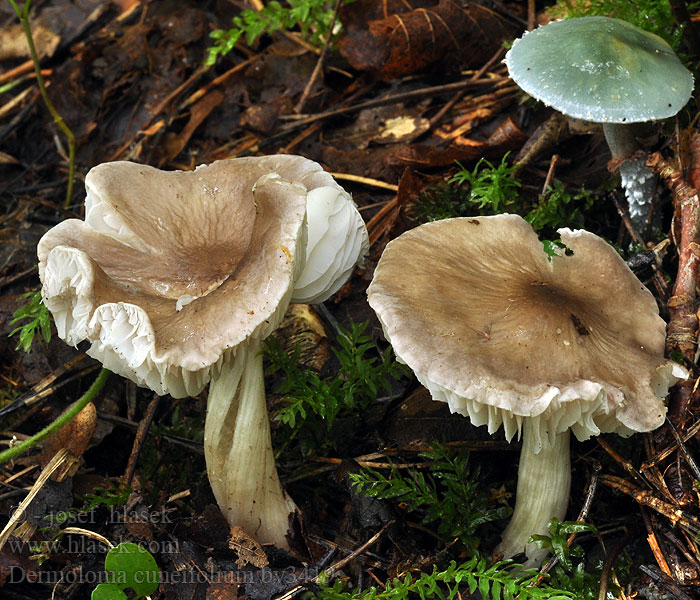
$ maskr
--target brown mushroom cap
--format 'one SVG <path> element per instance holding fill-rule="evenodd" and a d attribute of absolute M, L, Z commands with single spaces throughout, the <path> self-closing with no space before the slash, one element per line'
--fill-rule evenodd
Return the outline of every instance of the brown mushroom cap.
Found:
<path fill-rule="evenodd" d="M 409 365 L 437 400 L 448 401 L 452 410 L 469 416 L 475 425 L 488 424 L 491 433 L 503 424 L 508 439 L 521 427 L 523 417 L 540 417 L 540 436 L 552 436 L 571 427 L 580 440 L 605 431 L 624 433 L 653 430 L 663 422 L 666 410 L 661 398 L 683 374 L 683 368 L 664 358 L 665 322 L 659 317 L 655 300 L 609 244 L 589 232 L 561 229 L 561 240 L 574 254 L 570 256 L 555 256 L 550 263 L 535 232 L 519 215 L 499 215 L 491 217 L 449 219 L 425 224 L 400 236 L 386 247 L 368 291 L 370 305 L 375 310 L 398 357 Z"/>
<path fill-rule="evenodd" d="M 307 190 L 335 183 L 317 164 L 300 157 L 272 156 L 218 162 L 189 172 L 164 172 L 147 166 L 123 162 L 103 164 L 91 170 L 86 179 L 88 192 L 85 221 L 66 220 L 45 234 L 38 247 L 44 302 L 54 315 L 60 337 L 73 344 L 86 339 L 93 343 L 88 353 L 110 369 L 158 392 L 180 397 L 200 393 L 213 371 L 232 356 L 238 344 L 249 337 L 263 338 L 275 328 L 286 309 L 303 256 L 296 256 L 304 230 Z"/>

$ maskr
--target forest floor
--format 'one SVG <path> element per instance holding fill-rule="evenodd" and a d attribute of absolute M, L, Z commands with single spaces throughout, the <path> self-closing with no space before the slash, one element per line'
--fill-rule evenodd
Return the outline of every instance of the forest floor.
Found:
<path fill-rule="evenodd" d="M 83 218 L 84 178 L 91 167 L 107 161 L 129 160 L 167 170 L 187 170 L 222 159 L 282 153 L 302 155 L 323 165 L 352 196 L 368 227 L 370 250 L 365 263 L 333 297 L 318 308 L 295 304 L 265 350 L 269 408 L 281 482 L 300 510 L 288 551 L 259 545 L 251 533 L 228 528 L 207 481 L 202 440 L 207 395 L 177 400 L 157 395 L 113 374 L 90 407 L 55 437 L 0 467 L 0 597 L 7 600 L 89 598 L 104 576 L 108 546 L 131 541 L 149 550 L 157 563 L 158 584 L 141 589 L 153 599 L 290 599 L 307 593 L 322 598 L 700 598 L 700 529 L 697 373 L 694 354 L 697 326 L 694 278 L 679 310 L 678 257 L 691 255 L 696 236 L 688 238 L 688 210 L 697 211 L 700 166 L 695 97 L 677 119 L 666 123 L 653 149 L 666 159 L 673 190 L 659 182 L 647 230 L 637 231 L 627 218 L 624 198 L 599 126 L 575 130 L 552 110 L 531 100 L 510 80 L 503 61 L 507 44 L 547 18 L 545 2 L 462 3 L 455 0 L 356 0 L 338 9 L 343 31 L 329 49 L 313 20 L 304 39 L 298 26 L 238 42 L 206 68 L 213 29 L 227 29 L 243 8 L 261 9 L 260 1 L 36 0 L 29 15 L 50 100 L 75 137 L 75 186 L 66 204 L 70 145 L 44 104 L 20 24 L 8 1 L 0 4 L 0 446 L 10 447 L 49 425 L 93 384 L 101 365 L 59 339 L 52 323 L 50 341 L 42 340 L 40 321 L 12 319 L 40 287 L 35 249 L 43 233 L 66 218 Z M 408 368 L 395 361 L 365 294 L 386 243 L 423 222 L 444 217 L 490 215 L 504 211 L 527 217 L 543 240 L 556 240 L 558 227 L 585 228 L 613 244 L 658 301 L 662 318 L 690 320 L 690 342 L 666 344 L 690 368 L 691 378 L 672 392 L 669 403 L 673 425 L 625 439 L 611 433 L 571 445 L 572 487 L 568 518 L 591 526 L 553 525 L 550 542 L 559 550 L 540 575 L 491 561 L 515 495 L 520 444 L 479 428 L 430 397 Z M 29 321 L 37 326 L 25 349 L 9 333 Z M 699 59 L 670 27 L 687 65 Z"/>

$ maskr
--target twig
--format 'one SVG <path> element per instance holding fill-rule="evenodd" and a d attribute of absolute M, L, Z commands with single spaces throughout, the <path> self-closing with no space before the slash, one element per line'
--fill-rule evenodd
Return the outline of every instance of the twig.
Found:
<path fill-rule="evenodd" d="M 312 582 L 317 582 L 322 576 L 327 577 L 331 577 L 346 565 L 364 552 L 378 540 L 395 521 L 393 520 L 385 524 L 382 529 L 370 538 L 363 544 L 347 556 L 333 564 L 310 580 Z M 285 593 L 274 600 L 290 600 L 306 589 L 306 585 L 298 585 Z"/>
<path fill-rule="evenodd" d="M 165 110 L 170 103 L 181 93 L 204 74 L 208 71 L 208 67 L 201 66 L 193 72 L 191 76 L 178 86 L 159 103 L 153 110 L 150 115 L 140 126 L 137 134 L 143 134 L 151 124 L 156 117 Z M 117 160 L 123 152 L 132 145 L 135 137 L 130 139 L 112 154 L 109 160 Z"/>
<path fill-rule="evenodd" d="M 75 357 L 64 364 L 32 386 L 31 390 L 0 410 L 0 417 L 3 417 L 15 411 L 25 407 L 30 406 L 40 399 L 50 394 L 57 387 L 52 387 L 55 381 L 82 361 L 88 357 L 84 354 L 80 354 Z"/>
<path fill-rule="evenodd" d="M 298 145 L 307 138 L 314 134 L 321 128 L 321 122 L 316 122 L 311 125 L 295 136 L 287 145 L 280 149 L 279 153 L 288 154 L 292 154 Z"/>
<path fill-rule="evenodd" d="M 667 418 L 666 421 L 671 431 L 686 462 L 693 472 L 695 479 L 700 481 L 700 470 L 697 464 L 692 457 L 689 452 L 677 429 L 671 420 Z"/>
<path fill-rule="evenodd" d="M 333 31 L 341 5 L 344 0 L 336 0 L 334 10 L 330 22 L 326 39 L 313 71 L 294 110 L 296 114 L 301 113 L 314 85 L 318 79 L 321 72 L 325 58 L 333 36 Z"/>
<path fill-rule="evenodd" d="M 614 564 L 619 555 L 631 541 L 633 537 L 633 533 L 631 530 L 626 532 L 624 536 L 616 543 L 607 555 L 600 574 L 600 583 L 598 595 L 598 600 L 606 600 L 607 596 L 608 583 L 611 573 Z"/>
<path fill-rule="evenodd" d="M 287 133 L 292 129 L 296 129 L 320 120 L 361 111 L 365 109 L 394 104 L 408 100 L 416 100 L 434 96 L 438 94 L 447 93 L 465 89 L 486 87 L 494 85 L 501 81 L 506 81 L 505 77 L 495 77 L 483 79 L 460 81 L 442 85 L 429 87 L 374 99 L 353 105 L 334 109 L 299 119 L 283 127 L 281 133 Z"/>
<path fill-rule="evenodd" d="M 677 600 L 693 600 L 689 595 L 682 591 L 673 579 L 664 573 L 652 566 L 640 565 L 639 569 L 650 577 L 662 587 L 667 589 L 673 596 Z"/>
<path fill-rule="evenodd" d="M 651 492 L 636 487 L 619 477 L 608 475 L 604 475 L 600 477 L 600 482 L 619 491 L 634 498 L 640 505 L 649 507 L 666 517 L 670 520 L 672 524 L 677 525 L 695 534 L 700 533 L 700 523 L 696 517 L 687 513 L 679 508 L 654 496 Z"/>
<path fill-rule="evenodd" d="M 617 453 L 602 436 L 598 436 L 596 440 L 600 446 L 634 478 L 641 482 L 645 482 L 645 480 L 641 473 L 632 464 L 632 463 Z"/>
<path fill-rule="evenodd" d="M 647 542 L 660 569 L 665 573 L 669 575 L 671 574 L 670 568 L 656 536 L 652 522 L 646 510 L 642 508 L 641 512 L 647 532 Z"/>
<path fill-rule="evenodd" d="M 527 26 L 528 32 L 535 28 L 536 18 L 536 11 L 535 0 L 528 0 L 528 13 Z"/>
<path fill-rule="evenodd" d="M 194 442 L 188 439 L 177 436 L 165 434 L 153 434 L 155 439 L 161 439 L 184 448 L 191 452 L 204 456 L 203 444 L 200 442 Z M 138 430 L 139 424 L 135 422 L 125 418 L 107 414 L 98 410 L 97 415 L 99 419 L 113 424 L 133 430 Z"/>
<path fill-rule="evenodd" d="M 614 203 L 617 211 L 624 225 L 634 242 L 644 247 L 646 246 L 644 240 L 637 230 L 633 223 L 632 223 L 626 210 L 618 200 L 615 194 L 611 194 Z"/>
<path fill-rule="evenodd" d="M 646 248 L 645 242 L 630 219 L 625 208 L 620 203 L 615 194 L 609 194 L 612 198 L 618 213 L 622 220 L 624 225 L 634 242 Z M 666 300 L 668 293 L 666 283 L 656 270 L 653 275 L 652 280 L 658 292 L 664 301 Z"/>
<path fill-rule="evenodd" d="M 696 287 L 700 262 L 700 201 L 696 190 L 684 181 L 682 172 L 656 152 L 649 156 L 646 163 L 655 173 L 665 180 L 672 193 L 677 212 L 680 213 L 680 241 L 678 247 L 678 270 L 671 298 L 667 302 L 670 318 L 667 333 L 667 350 L 680 352 L 686 359 L 693 362 L 697 346 L 698 318 L 695 311 Z M 691 393 L 692 381 L 687 381 L 676 387 L 669 404 L 669 416 L 679 428 L 683 429 Z M 691 167 L 696 167 L 700 162 L 700 135 L 695 134 L 691 141 Z"/>
<path fill-rule="evenodd" d="M 465 92 L 464 90 L 460 90 L 434 115 L 430 119 L 430 128 L 432 129 L 454 106 L 463 96 Z M 495 54 L 477 71 L 468 80 L 476 80 L 483 76 L 488 69 L 498 60 L 503 56 L 505 49 L 500 47 Z"/>
<path fill-rule="evenodd" d="M 364 177 L 352 174 L 332 172 L 330 174 L 336 179 L 350 181 L 378 188 L 385 189 L 395 192 L 399 190 L 397 185 L 371 178 Z"/>
<path fill-rule="evenodd" d="M 553 154 L 550 161 L 550 165 L 543 185 L 542 191 L 542 195 L 546 194 L 547 188 L 551 185 L 551 181 L 553 178 L 556 165 L 559 159 L 559 155 Z"/>
<path fill-rule="evenodd" d="M 41 489 L 50 476 L 63 464 L 70 454 L 66 448 L 63 448 L 58 451 L 44 468 L 28 493 L 16 509 L 5 526 L 0 534 L 0 551 L 14 529 L 16 524 L 25 514 L 26 509 Z"/>
<path fill-rule="evenodd" d="M 156 394 L 147 407 L 146 413 L 138 426 L 131 452 L 124 475 L 124 479 L 127 485 L 131 486 L 136 467 L 137 462 L 145 441 L 149 429 L 161 397 Z"/>
<path fill-rule="evenodd" d="M 648 469 L 654 466 L 663 460 L 676 450 L 677 446 L 673 445 L 666 448 L 658 454 L 648 461 L 642 464 L 641 469 L 643 471 Z M 685 442 L 689 441 L 692 438 L 700 431 L 700 419 L 693 426 L 687 429 L 681 439 Z"/>

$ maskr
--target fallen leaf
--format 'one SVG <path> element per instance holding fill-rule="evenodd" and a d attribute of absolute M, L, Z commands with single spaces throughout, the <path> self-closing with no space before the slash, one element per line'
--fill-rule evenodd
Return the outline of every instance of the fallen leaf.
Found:
<path fill-rule="evenodd" d="M 5 60 L 23 58 L 29 58 L 30 55 L 25 34 L 20 24 L 14 24 L 0 28 L 0 61 Z M 32 26 L 32 35 L 37 53 L 40 59 L 53 55 L 60 42 L 60 37 L 55 34 L 47 28 L 35 23 Z"/>
<path fill-rule="evenodd" d="M 339 41 L 338 46 L 341 53 L 356 70 L 369 70 L 381 79 L 390 80 L 420 71 L 439 63 L 441 70 L 460 67 L 480 66 L 496 51 L 503 40 L 512 38 L 516 32 L 514 27 L 495 12 L 473 2 L 464 3 L 453 0 L 440 0 L 430 6 L 421 6 L 409 12 L 395 13 L 369 22 L 366 29 L 350 29 Z M 350 9 L 357 11 L 361 10 L 354 3 Z"/>
<path fill-rule="evenodd" d="M 261 568 L 268 566 L 268 559 L 261 545 L 240 526 L 232 526 L 229 541 L 229 548 L 235 551 L 238 555 L 236 562 L 238 568 L 243 568 L 246 564 L 251 564 L 256 567 Z"/>
<path fill-rule="evenodd" d="M 223 102 L 225 98 L 223 93 L 218 90 L 213 90 L 192 106 L 188 122 L 180 133 L 171 137 L 166 140 L 166 147 L 168 160 L 174 159 L 184 148 L 197 128 L 209 115 L 213 109 Z"/>
<path fill-rule="evenodd" d="M 46 440 L 38 459 L 40 463 L 44 468 L 59 450 L 66 447 L 73 457 L 81 457 L 86 450 L 96 426 L 97 418 L 97 412 L 94 404 L 91 402 L 84 407 L 80 413 L 51 437 Z"/>

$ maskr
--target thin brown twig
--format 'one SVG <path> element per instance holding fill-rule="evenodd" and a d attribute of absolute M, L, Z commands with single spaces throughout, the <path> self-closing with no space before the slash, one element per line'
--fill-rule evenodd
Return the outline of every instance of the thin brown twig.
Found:
<path fill-rule="evenodd" d="M 142 134 L 149 127 L 156 117 L 162 113 L 173 100 L 206 72 L 209 67 L 201 66 L 193 72 L 191 76 L 178 86 L 169 94 L 152 110 L 150 115 L 140 126 L 137 135 Z M 134 143 L 135 135 L 115 151 L 108 160 L 116 160 Z"/>
<path fill-rule="evenodd" d="M 460 90 L 444 105 L 440 109 L 429 121 L 431 129 L 461 100 L 465 93 L 465 90 Z M 476 80 L 483 76 L 492 65 L 503 56 L 505 49 L 500 47 L 497 52 L 477 71 L 469 77 L 469 80 Z"/>
<path fill-rule="evenodd" d="M 646 574 L 659 584 L 661 587 L 665 588 L 672 593 L 675 600 L 693 600 L 690 596 L 681 590 L 680 586 L 668 575 L 659 570 L 656 569 L 652 566 L 640 565 L 640 570 Z"/>
<path fill-rule="evenodd" d="M 671 571 L 665 556 L 657 539 L 651 519 L 647 511 L 643 508 L 640 509 L 647 532 L 647 542 L 651 550 L 655 560 L 663 572 L 670 575 Z"/>
<path fill-rule="evenodd" d="M 607 554 L 600 575 L 600 583 L 598 595 L 598 600 L 606 600 L 607 596 L 608 583 L 614 564 L 618 557 L 624 549 L 632 540 L 634 536 L 634 532 L 630 529 L 612 548 Z"/>
<path fill-rule="evenodd" d="M 700 470 L 697 464 L 689 452 L 677 429 L 671 420 L 667 418 L 666 420 L 679 448 L 681 454 L 692 471 L 696 480 L 700 481 Z"/>
<path fill-rule="evenodd" d="M 406 92 L 382 97 L 355 104 L 304 117 L 282 127 L 280 133 L 285 133 L 292 129 L 296 129 L 320 120 L 361 111 L 365 109 L 394 104 L 408 100 L 416 100 L 434 96 L 438 94 L 452 92 L 464 89 L 487 87 L 496 85 L 498 82 L 506 80 L 504 76 L 483 79 L 460 81 Z"/>
<path fill-rule="evenodd" d="M 553 178 L 556 165 L 559 159 L 559 155 L 553 154 L 550 160 L 550 164 L 543 186 L 541 194 L 543 195 L 547 192 L 547 188 L 551 185 L 551 181 Z"/>
<path fill-rule="evenodd" d="M 598 436 L 596 440 L 600 446 L 634 478 L 641 482 L 645 482 L 645 480 L 641 473 L 633 466 L 631 462 L 626 459 L 616 452 L 602 436 Z"/>
<path fill-rule="evenodd" d="M 529 32 L 535 28 L 536 18 L 536 11 L 535 0 L 528 0 L 528 11 L 527 28 Z"/>
<path fill-rule="evenodd" d="M 672 445 L 667 447 L 662 451 L 646 462 L 641 465 L 641 470 L 644 471 L 654 466 L 662 461 L 677 449 L 678 445 Z M 687 442 L 697 434 L 700 430 L 700 419 L 694 425 L 687 429 L 681 437 L 683 442 Z"/>
<path fill-rule="evenodd" d="M 620 203 L 615 194 L 611 194 L 614 203 L 617 211 L 622 220 L 624 225 L 634 242 L 641 245 L 642 247 L 646 247 L 645 241 L 641 236 L 630 219 L 625 208 Z M 652 280 L 656 289 L 663 301 L 667 300 L 668 292 L 665 281 L 658 272 L 654 272 Z"/>
<path fill-rule="evenodd" d="M 126 484 L 130 486 L 133 479 L 138 459 L 146 439 L 147 434 L 151 424 L 161 397 L 156 394 L 148 406 L 145 414 L 138 427 L 125 472 L 124 477 Z"/>
<path fill-rule="evenodd" d="M 362 554 L 382 537 L 389 527 L 393 525 L 395 521 L 393 520 L 387 523 L 375 534 L 364 543 L 347 556 L 333 564 L 326 569 L 321 573 L 310 580 L 312 582 L 317 582 L 322 574 L 330 578 L 353 560 Z M 306 589 L 306 585 L 298 585 L 293 588 L 282 595 L 277 597 L 275 600 L 290 600 Z"/>
<path fill-rule="evenodd" d="M 652 492 L 637 487 L 631 484 L 622 478 L 610 475 L 601 475 L 600 482 L 625 494 L 630 496 L 642 506 L 647 506 L 670 520 L 672 524 L 677 525 L 695 534 L 700 533 L 700 522 L 697 517 L 688 513 L 673 505 L 654 496 Z"/>
<path fill-rule="evenodd" d="M 289 154 L 293 153 L 294 149 L 303 141 L 315 133 L 321 128 L 321 122 L 316 122 L 311 125 L 305 129 L 296 136 L 285 146 L 280 150 L 280 153 Z"/>
<path fill-rule="evenodd" d="M 296 114 L 302 113 L 304 107 L 313 87 L 318 79 L 322 71 L 324 61 L 333 37 L 333 31 L 341 5 L 344 0 L 336 0 L 334 9 L 328 29 L 328 34 L 313 71 L 294 110 Z"/>

